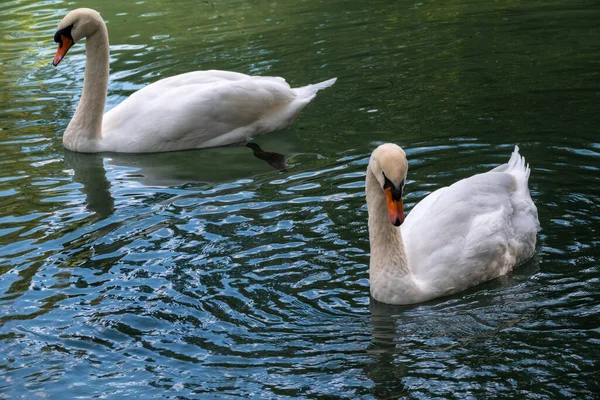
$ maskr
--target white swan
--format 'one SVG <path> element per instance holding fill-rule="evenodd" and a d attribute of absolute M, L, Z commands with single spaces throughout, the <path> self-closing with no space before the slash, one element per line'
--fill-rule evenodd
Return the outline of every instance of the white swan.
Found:
<path fill-rule="evenodd" d="M 397 145 L 387 143 L 376 148 L 371 155 L 366 176 L 366 195 L 369 218 L 368 222 L 371 253 L 369 274 L 371 295 L 376 300 L 390 304 L 412 304 L 455 293 L 504 274 L 533 255 L 539 226 L 537 211 L 528 189 L 529 168 L 515 147 L 509 162 L 484 173 L 475 175 L 433 192 L 416 205 L 405 219 L 402 200 L 402 193 L 408 168 L 405 152 Z"/>
<path fill-rule="evenodd" d="M 301 111 L 315 96 L 318 90 L 334 85 L 335 78 L 320 83 L 292 89 L 281 77 L 254 77 L 238 73 L 217 70 L 192 72 L 163 79 L 141 89 L 104 115 L 109 73 L 109 44 L 106 26 L 99 13 L 91 9 L 81 8 L 69 12 L 59 24 L 54 39 L 59 44 L 53 63 L 54 67 L 59 63 L 73 44 L 83 38 L 87 38 L 84 86 L 78 107 L 63 136 L 64 146 L 69 150 L 81 152 L 160 152 L 225 145 L 289 126 Z"/>

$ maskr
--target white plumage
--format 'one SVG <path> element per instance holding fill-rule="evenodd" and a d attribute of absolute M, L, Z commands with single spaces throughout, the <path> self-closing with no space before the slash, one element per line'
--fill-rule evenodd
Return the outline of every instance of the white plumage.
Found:
<path fill-rule="evenodd" d="M 367 173 L 367 200 L 369 211 L 369 229 L 371 249 L 370 276 L 372 297 L 380 301 L 392 304 L 411 304 L 454 293 L 504 274 L 533 255 L 539 226 L 536 208 L 530 196 L 528 187 L 529 169 L 516 147 L 508 163 L 500 166 L 486 173 L 475 175 L 433 192 L 415 206 L 399 228 L 390 223 L 384 190 L 385 182 L 384 174 L 393 184 L 399 187 L 406 177 L 407 167 L 404 153 L 397 145 L 387 144 L 381 146 L 373 152 Z"/>
<path fill-rule="evenodd" d="M 89 9 L 77 9 L 70 12 L 59 25 L 54 39 L 60 44 L 53 65 L 60 62 L 72 44 L 86 36 L 86 66 L 83 92 L 76 112 L 65 132 L 63 142 L 67 149 L 82 152 L 157 152 L 218 146 L 232 143 L 289 126 L 301 111 L 315 96 L 318 90 L 334 85 L 335 78 L 320 83 L 292 89 L 283 78 L 250 76 L 239 73 L 213 70 L 192 72 L 163 79 L 140 89 L 103 116 L 107 93 L 109 53 L 108 46 L 108 34 L 103 20 L 96 11 Z"/>
<path fill-rule="evenodd" d="M 165 151 L 225 145 L 247 139 L 256 135 L 288 127 L 302 110 L 315 96 L 318 90 L 333 84 L 335 80 L 300 88 L 291 88 L 282 77 L 255 77 L 233 72 L 212 70 L 192 72 L 163 79 L 140 90 L 105 114 L 102 127 L 103 137 L 100 151 L 118 151 L 123 148 L 135 149 L 140 152 Z"/>

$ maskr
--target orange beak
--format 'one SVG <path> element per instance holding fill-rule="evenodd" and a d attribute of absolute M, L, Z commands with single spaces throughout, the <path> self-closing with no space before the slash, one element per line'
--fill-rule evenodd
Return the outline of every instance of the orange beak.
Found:
<path fill-rule="evenodd" d="M 392 224 L 396 226 L 400 226 L 404 222 L 405 216 L 403 206 L 402 198 L 397 199 L 399 200 L 394 200 L 392 196 L 392 189 L 388 187 L 385 190 L 387 203 L 388 213 L 389 219 Z"/>
<path fill-rule="evenodd" d="M 74 43 L 72 40 L 63 35 L 60 35 L 60 39 L 61 39 L 59 43 L 58 49 L 52 63 L 54 65 L 52 66 L 57 66 L 64 57 L 68 51 Z"/>

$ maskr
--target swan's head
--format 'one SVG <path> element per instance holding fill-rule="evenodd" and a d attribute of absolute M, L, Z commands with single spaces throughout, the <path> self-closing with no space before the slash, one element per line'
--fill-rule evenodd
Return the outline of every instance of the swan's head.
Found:
<path fill-rule="evenodd" d="M 408 169 L 408 164 L 404 150 L 400 147 L 391 143 L 386 143 L 376 148 L 372 153 L 369 163 L 369 171 L 373 174 L 386 196 L 388 215 L 391 223 L 397 226 L 401 225 L 405 218 L 402 199 L 403 191 Z"/>
<path fill-rule="evenodd" d="M 80 8 L 72 11 L 67 14 L 58 25 L 57 30 L 54 36 L 54 40 L 58 45 L 58 49 L 53 61 L 55 67 L 61 61 L 68 51 L 76 42 L 85 37 L 89 37 L 98 31 L 98 30 L 104 23 L 99 13 L 94 10 L 86 8 Z"/>

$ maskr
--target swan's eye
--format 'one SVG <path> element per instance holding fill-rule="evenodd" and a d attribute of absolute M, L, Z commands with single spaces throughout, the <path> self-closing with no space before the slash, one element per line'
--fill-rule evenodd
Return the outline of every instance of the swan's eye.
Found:
<path fill-rule="evenodd" d="M 399 187 L 396 187 L 387 177 L 383 171 L 382 172 L 382 173 L 384 177 L 384 184 L 383 188 L 384 190 L 388 188 L 390 188 L 392 193 L 392 197 L 394 200 L 398 200 L 402 198 L 402 194 L 404 186 L 404 180 L 400 183 Z"/>
<path fill-rule="evenodd" d="M 384 184 L 383 188 L 386 189 L 388 187 L 393 188 L 394 186 L 392 182 L 387 177 L 383 171 L 382 170 L 382 174 L 384 178 Z"/>
<path fill-rule="evenodd" d="M 72 29 L 74 25 L 72 24 L 56 32 L 54 36 L 54 41 L 59 44 L 60 47 L 62 47 L 62 36 L 64 36 L 74 42 L 71 33 Z"/>

